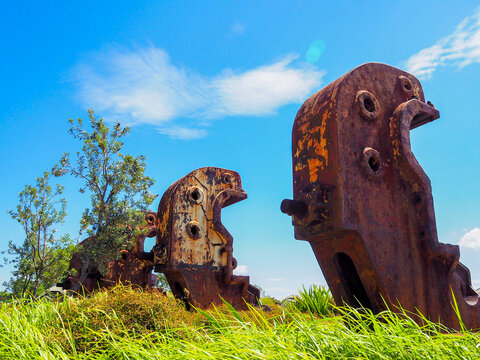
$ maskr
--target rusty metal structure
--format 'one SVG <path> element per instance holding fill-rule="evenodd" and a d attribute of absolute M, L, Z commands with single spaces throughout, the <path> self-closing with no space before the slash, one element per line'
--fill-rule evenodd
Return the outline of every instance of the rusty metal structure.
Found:
<path fill-rule="evenodd" d="M 237 263 L 233 255 L 233 238 L 221 222 L 221 209 L 247 198 L 247 194 L 242 188 L 241 179 L 238 173 L 230 170 L 212 167 L 205 167 L 193 171 L 170 186 L 161 199 L 158 210 L 157 241 L 152 250 L 155 270 L 165 274 L 173 294 L 187 303 L 199 307 L 207 307 L 211 304 L 222 304 L 222 298 L 237 308 L 246 308 L 246 302 L 257 305 L 260 294 L 258 289 L 249 284 L 249 277 L 232 275 Z"/>
<path fill-rule="evenodd" d="M 346 303 L 355 307 L 362 306 L 378 312 L 387 308 L 394 309 L 399 305 L 413 313 L 419 311 L 428 318 L 458 330 L 460 323 L 452 305 L 456 303 L 466 328 L 480 328 L 479 297 L 472 287 L 469 270 L 459 262 L 459 247 L 438 242 L 430 181 L 412 153 L 410 145 L 410 130 L 439 118 L 439 112 L 425 100 L 421 84 L 413 75 L 384 64 L 368 63 L 356 68 L 310 97 L 297 112 L 292 132 L 293 200 L 283 200 L 281 210 L 291 216 L 296 238 L 310 243 L 337 304 Z"/>
<path fill-rule="evenodd" d="M 82 260 L 82 253 L 75 253 L 69 267 L 76 270 L 76 275 L 70 276 L 61 284 L 64 289 L 89 292 L 99 288 L 109 287 L 120 282 L 133 284 L 146 288 L 152 288 L 157 280 L 152 270 L 164 273 L 174 295 L 184 301 L 188 308 L 192 305 L 203 308 L 216 304 L 223 303 L 222 298 L 237 308 L 246 308 L 246 302 L 256 305 L 259 301 L 260 291 L 249 283 L 249 277 L 233 275 L 236 263 L 233 253 L 233 238 L 221 223 L 221 210 L 225 207 L 245 199 L 248 195 L 242 188 L 240 175 L 234 171 L 211 167 L 207 167 L 193 171 L 170 186 L 164 194 L 159 204 L 158 213 L 150 212 L 146 214 L 146 225 L 140 228 L 141 232 L 136 238 L 134 248 L 121 251 L 119 260 L 110 260 L 106 274 L 102 274 L 95 265 L 87 266 Z M 156 244 L 150 252 L 145 252 L 144 242 L 147 237 L 156 237 Z M 93 236 L 84 240 L 80 245 L 96 240 Z"/>
<path fill-rule="evenodd" d="M 101 273 L 96 265 L 87 265 L 83 259 L 83 249 L 79 252 L 74 253 L 70 262 L 69 269 L 75 269 L 75 275 L 68 276 L 60 285 L 65 289 L 76 292 L 89 293 L 97 289 L 109 287 L 121 282 L 139 286 L 143 288 L 150 289 L 154 287 L 157 277 L 152 273 L 153 267 L 150 254 L 144 251 L 144 243 L 146 238 L 156 236 L 157 214 L 153 212 L 148 212 L 145 216 L 145 225 L 139 227 L 140 233 L 136 236 L 133 248 L 121 250 L 119 255 L 119 259 L 113 259 L 108 263 L 106 274 Z M 78 244 L 88 248 L 88 243 L 95 241 L 95 236 L 91 236 Z"/>

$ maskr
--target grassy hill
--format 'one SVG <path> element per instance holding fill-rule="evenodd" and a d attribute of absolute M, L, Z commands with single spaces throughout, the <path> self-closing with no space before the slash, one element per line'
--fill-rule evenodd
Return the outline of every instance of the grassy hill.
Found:
<path fill-rule="evenodd" d="M 270 303 L 272 311 L 266 312 L 256 308 L 246 311 L 238 312 L 226 305 L 207 311 L 186 312 L 182 303 L 155 292 L 144 292 L 126 287 L 119 287 L 108 291 L 102 291 L 89 298 L 66 298 L 62 301 L 50 301 L 45 299 L 37 301 L 24 300 L 2 304 L 0 310 L 0 359 L 278 359 L 478 359 L 480 355 L 480 336 L 472 332 L 451 332 L 439 325 L 426 321 L 424 326 L 419 326 L 407 316 L 401 316 L 388 312 L 375 316 L 366 311 L 343 308 L 332 308 L 329 294 L 321 288 L 306 290 L 297 297 L 282 305 Z"/>

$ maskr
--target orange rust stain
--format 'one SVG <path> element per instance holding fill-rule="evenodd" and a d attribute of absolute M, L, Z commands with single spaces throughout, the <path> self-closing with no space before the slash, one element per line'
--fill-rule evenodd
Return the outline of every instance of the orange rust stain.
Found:
<path fill-rule="evenodd" d="M 394 117 L 390 117 L 390 135 L 392 143 L 394 159 L 401 155 L 400 147 L 401 147 L 400 141 L 398 138 L 398 131 L 399 133 L 398 125 L 396 122 Z"/>
<path fill-rule="evenodd" d="M 317 158 L 310 158 L 312 159 L 307 159 L 309 170 L 309 174 L 310 180 L 312 183 L 317 181 L 318 177 L 318 170 L 319 168 L 323 168 L 323 165 L 321 161 Z"/>
<path fill-rule="evenodd" d="M 299 162 L 297 162 L 295 166 L 295 171 L 299 171 L 304 169 L 307 166 L 303 163 Z"/>
<path fill-rule="evenodd" d="M 330 118 L 331 112 L 327 110 L 323 112 L 320 122 L 317 116 L 315 119 L 306 121 L 299 129 L 299 137 L 295 154 L 296 161 L 295 166 L 295 171 L 299 171 L 304 169 L 308 164 L 309 173 L 311 182 L 316 182 L 318 178 L 318 170 L 324 170 L 328 164 L 328 152 L 327 141 L 325 134 L 327 127 L 327 122 Z M 305 152 L 308 154 L 307 165 L 304 161 L 299 159 L 300 155 Z"/>

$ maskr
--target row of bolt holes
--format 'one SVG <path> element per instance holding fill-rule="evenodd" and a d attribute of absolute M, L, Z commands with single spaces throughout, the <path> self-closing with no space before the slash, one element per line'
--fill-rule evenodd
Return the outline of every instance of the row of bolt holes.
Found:
<path fill-rule="evenodd" d="M 363 104 L 366 110 L 372 113 L 376 112 L 376 107 L 374 101 L 370 97 L 366 97 L 363 102 Z M 368 163 L 373 172 L 377 172 L 380 167 L 380 161 L 378 158 L 371 156 L 368 161 Z M 402 86 L 406 92 L 410 92 L 413 88 L 410 79 L 404 77 L 402 80 Z M 415 205 L 420 204 L 422 199 L 420 195 L 416 195 L 414 199 Z M 419 232 L 419 235 L 422 239 L 427 233 L 423 230 Z"/>
<path fill-rule="evenodd" d="M 363 103 L 364 107 L 368 112 L 373 113 L 377 110 L 375 104 L 373 100 L 370 96 L 366 96 L 364 99 Z M 402 88 L 405 92 L 409 93 L 412 91 L 413 87 L 411 80 L 406 77 L 402 76 L 400 77 Z M 374 96 L 369 93 L 367 94 L 372 96 Z"/>
<path fill-rule="evenodd" d="M 375 105 L 375 100 L 374 102 L 375 95 L 368 92 L 363 100 L 364 109 L 373 114 L 377 109 Z M 412 81 L 408 78 L 404 76 L 399 76 L 400 83 L 404 92 L 411 93 L 413 88 Z M 377 157 L 371 156 L 368 160 L 368 164 L 373 172 L 377 172 L 380 168 L 380 161 Z"/>
<path fill-rule="evenodd" d="M 194 223 L 190 222 L 187 226 L 187 233 L 191 238 L 196 240 L 196 239 L 200 238 L 201 234 L 201 232 L 199 226 Z M 190 194 L 191 198 L 194 202 L 194 203 L 199 204 L 203 199 L 203 194 L 202 194 L 200 189 L 199 188 L 195 188 Z M 226 184 L 231 184 L 232 180 L 231 176 L 228 174 L 224 174 L 222 177 L 222 182 Z"/>
<path fill-rule="evenodd" d="M 368 112 L 373 113 L 377 110 L 375 103 L 370 96 L 375 96 L 368 93 L 368 95 L 364 98 L 363 103 L 364 107 Z M 413 86 L 410 79 L 402 76 L 400 79 L 402 87 L 404 91 L 410 93 L 413 88 Z M 377 172 L 380 167 L 380 160 L 373 156 L 369 158 L 368 163 L 370 167 L 373 172 Z"/>

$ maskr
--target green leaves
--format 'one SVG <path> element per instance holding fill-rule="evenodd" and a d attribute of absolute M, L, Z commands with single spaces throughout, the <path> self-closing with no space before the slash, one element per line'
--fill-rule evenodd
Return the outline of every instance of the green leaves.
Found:
<path fill-rule="evenodd" d="M 62 259 L 66 256 L 69 260 L 72 248 L 72 243 L 68 235 L 57 237 L 55 225 L 63 222 L 66 215 L 65 209 L 67 201 L 59 196 L 63 194 L 64 187 L 57 183 L 53 188 L 50 184 L 52 173 L 44 172 L 43 176 L 36 179 L 35 185 L 26 185 L 23 191 L 19 193 L 19 203 L 16 210 L 8 211 L 12 218 L 22 225 L 25 233 L 25 239 L 21 247 L 10 241 L 8 251 L 11 257 L 6 260 L 7 263 L 15 263 L 15 268 L 11 281 L 6 285 L 17 295 L 22 295 L 28 292 L 35 295 L 43 288 L 51 286 L 68 269 L 68 263 Z"/>
<path fill-rule="evenodd" d="M 89 119 L 89 128 L 85 128 L 84 124 L 80 118 L 76 122 L 71 119 L 69 121 L 72 126 L 68 132 L 82 143 L 82 150 L 77 153 L 76 159 L 72 161 L 69 154 L 64 154 L 54 172 L 60 176 L 67 173 L 80 179 L 82 183 L 80 193 L 90 193 L 90 207 L 84 210 L 81 220 L 80 233 L 85 231 L 91 236 L 95 236 L 96 240 L 85 253 L 87 262 L 97 265 L 100 271 L 104 270 L 109 261 L 119 255 L 119 250 L 128 244 L 128 239 L 132 237 L 133 231 L 142 221 L 144 212 L 156 197 L 147 191 L 154 184 L 154 180 L 144 174 L 146 165 L 144 156 L 125 155 L 121 153 L 124 144 L 122 139 L 130 132 L 128 127 L 122 128 L 118 122 L 110 129 L 101 118 L 95 118 L 93 110 L 89 109 L 88 113 Z"/>

